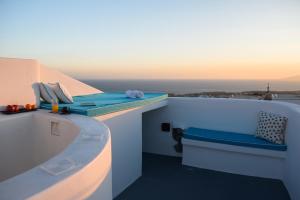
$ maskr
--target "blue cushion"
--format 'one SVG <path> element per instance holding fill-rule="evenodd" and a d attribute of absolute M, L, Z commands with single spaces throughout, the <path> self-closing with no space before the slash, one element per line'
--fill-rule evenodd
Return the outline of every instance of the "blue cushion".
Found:
<path fill-rule="evenodd" d="M 143 106 L 160 101 L 165 99 L 169 96 L 164 93 L 145 93 L 143 98 L 139 98 L 135 99 L 129 98 L 126 97 L 125 93 L 99 93 L 95 94 L 78 96 L 73 97 L 74 104 L 66 104 L 60 103 L 59 106 L 60 109 L 65 106 L 69 108 L 72 113 L 74 113 L 89 116 L 97 116 L 106 114 L 136 107 Z M 51 104 L 44 102 L 42 102 L 40 106 L 41 108 L 51 110 Z M 84 102 L 93 103 L 96 105 L 86 106 L 82 106 L 79 104 Z"/>
<path fill-rule="evenodd" d="M 279 144 L 275 144 L 262 139 L 258 138 L 253 135 L 237 133 L 221 131 L 203 129 L 199 128 L 194 128 L 192 127 L 185 130 L 184 133 L 183 137 L 187 139 L 197 140 L 202 141 L 218 143 L 233 145 L 249 147 L 255 148 L 259 148 L 273 150 L 282 151 L 286 151 L 287 147 L 286 145 Z"/>

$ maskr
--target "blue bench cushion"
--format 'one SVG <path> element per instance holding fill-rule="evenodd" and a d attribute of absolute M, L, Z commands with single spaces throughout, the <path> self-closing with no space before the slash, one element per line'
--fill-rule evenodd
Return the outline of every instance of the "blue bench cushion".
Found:
<path fill-rule="evenodd" d="M 95 94 L 78 96 L 73 96 L 74 104 L 66 104 L 60 103 L 59 106 L 60 109 L 65 106 L 69 107 L 70 111 L 73 113 L 89 116 L 97 116 L 106 114 L 136 107 L 144 106 L 153 103 L 164 100 L 169 96 L 164 93 L 145 93 L 143 98 L 134 99 L 126 97 L 125 93 L 99 93 Z M 41 102 L 40 108 L 45 109 L 51 110 L 51 104 L 45 102 Z M 96 105 L 88 106 L 83 106 L 79 104 L 85 102 L 89 103 L 93 103 Z"/>
<path fill-rule="evenodd" d="M 183 136 L 184 138 L 189 139 L 202 141 L 218 143 L 233 145 L 249 147 L 273 150 L 282 151 L 286 151 L 287 147 L 286 145 L 279 144 L 275 144 L 262 139 L 258 138 L 253 135 L 237 133 L 221 131 L 203 129 L 199 128 L 194 128 L 192 127 L 185 130 Z"/>

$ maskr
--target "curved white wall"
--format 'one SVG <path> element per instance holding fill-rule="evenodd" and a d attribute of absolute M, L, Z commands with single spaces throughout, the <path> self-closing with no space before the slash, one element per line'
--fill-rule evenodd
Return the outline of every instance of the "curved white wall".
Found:
<path fill-rule="evenodd" d="M 102 123 L 89 117 L 77 115 L 60 115 L 52 114 L 47 111 L 38 111 L 36 112 L 26 113 L 8 116 L 0 115 L 0 158 L 5 161 L 0 166 L 0 199 L 30 199 L 34 200 L 47 199 L 95 199 L 112 200 L 111 166 L 111 139 L 109 129 Z M 64 162 L 69 160 L 72 166 L 68 169 L 63 170 L 56 174 L 47 167 L 55 165 L 60 166 L 60 162 Z M 51 128 L 53 123 L 57 125 L 55 129 Z"/>
<path fill-rule="evenodd" d="M 48 159 L 63 149 L 65 143 L 69 143 L 68 139 L 61 136 L 59 140 L 51 144 L 51 134 L 48 129 L 50 124 L 48 111 L 41 115 L 40 112 L 35 112 L 34 117 L 28 117 L 25 119 L 15 119 L 10 122 L 0 125 L 0 135 L 3 134 L 0 142 L 0 155 L 7 156 L 12 161 L 5 166 L 7 170 L 11 164 L 12 171 L 16 172 L 7 176 L 6 171 L 2 170 L 5 174 L 4 179 L 15 176 L 0 183 L 0 199 L 16 199 L 10 197 L 16 197 L 20 198 L 29 196 L 33 199 L 55 199 L 59 198 L 68 199 L 112 199 L 111 166 L 111 142 L 109 129 L 105 125 L 100 122 L 87 117 L 74 115 L 66 116 L 57 116 L 62 118 L 66 118 L 80 127 L 80 136 L 76 137 L 75 141 L 60 154 L 45 162 L 53 162 L 60 157 L 64 156 L 68 157 L 77 155 L 76 160 L 80 165 L 75 171 L 61 175 L 66 177 L 60 180 L 56 177 L 45 178 L 48 174 L 38 172 L 38 167 L 32 168 L 34 166 Z M 4 109 L 6 105 L 11 104 L 24 105 L 28 103 L 39 105 L 40 97 L 37 83 L 42 82 L 59 82 L 66 86 L 72 96 L 98 93 L 103 92 L 78 81 L 59 72 L 40 65 L 37 61 L 30 59 L 0 58 L 0 68 L 1 72 L 0 87 L 0 110 Z M 73 130 L 65 122 L 61 132 L 66 132 L 70 135 Z M 96 137 L 100 137 L 100 141 L 83 138 Z M 17 118 L 23 116 L 24 114 L 9 116 Z M 0 118 L 6 120 L 8 116 L 1 115 Z M 9 145 L 12 145 L 12 149 L 8 149 Z M 54 186 L 55 179 L 58 183 Z M 15 158 L 18 156 L 22 157 L 19 159 Z M 13 167 L 19 168 L 16 171 Z M 103 146 L 102 152 L 99 152 Z M 18 122 L 18 126 L 14 125 Z M 74 148 L 77 144 L 78 148 Z M 41 148 L 44 152 L 40 152 Z"/>
<path fill-rule="evenodd" d="M 5 118 L 0 118 L 0 160 L 6 161 L 0 165 L 0 182 L 8 178 L 10 178 L 26 171 L 46 161 L 64 150 L 78 134 L 79 129 L 70 122 L 61 118 L 50 117 L 43 115 L 34 115 L 30 113 L 25 113 L 27 114 L 8 116 Z M 51 121 L 55 120 L 59 125 L 58 130 L 61 134 L 57 136 L 51 134 Z"/>
<path fill-rule="evenodd" d="M 237 132 L 248 134 L 253 134 L 256 128 L 258 112 L 262 110 L 284 115 L 289 118 L 286 138 L 288 147 L 286 160 L 284 166 L 284 182 L 288 189 L 290 194 L 293 199 L 300 199 L 300 174 L 298 171 L 300 168 L 300 136 L 299 132 L 300 128 L 300 106 L 288 103 L 251 100 L 223 99 L 203 98 L 169 98 L 167 107 L 149 112 L 143 115 L 143 151 L 153 153 L 177 156 L 181 155 L 175 152 L 173 146 L 174 142 L 170 133 L 161 132 L 160 127 L 160 123 L 165 122 L 170 122 L 175 127 L 187 128 L 191 126 L 217 130 L 221 130 Z"/>

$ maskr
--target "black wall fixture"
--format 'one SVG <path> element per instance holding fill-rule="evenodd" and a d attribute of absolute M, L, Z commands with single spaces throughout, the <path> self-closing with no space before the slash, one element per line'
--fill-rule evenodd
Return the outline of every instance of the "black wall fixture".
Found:
<path fill-rule="evenodd" d="M 182 153 L 182 140 L 183 132 L 184 130 L 180 128 L 173 128 L 172 131 L 172 135 L 173 139 L 178 143 L 174 145 L 175 151 L 179 153 Z"/>
<path fill-rule="evenodd" d="M 161 123 L 161 131 L 166 132 L 170 132 L 171 128 L 171 127 L 170 123 Z"/>

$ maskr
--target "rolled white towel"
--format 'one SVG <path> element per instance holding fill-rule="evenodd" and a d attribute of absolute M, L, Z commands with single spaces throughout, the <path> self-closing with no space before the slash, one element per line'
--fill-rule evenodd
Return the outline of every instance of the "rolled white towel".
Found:
<path fill-rule="evenodd" d="M 141 91 L 136 90 L 135 93 L 136 91 L 136 98 L 143 98 L 144 97 L 144 93 Z"/>
<path fill-rule="evenodd" d="M 134 90 L 127 90 L 126 93 L 125 93 L 128 98 L 143 98 L 144 97 L 144 93 L 142 91 Z"/>
<path fill-rule="evenodd" d="M 129 98 L 136 98 L 135 94 L 133 90 L 127 90 L 126 92 L 126 96 Z"/>

